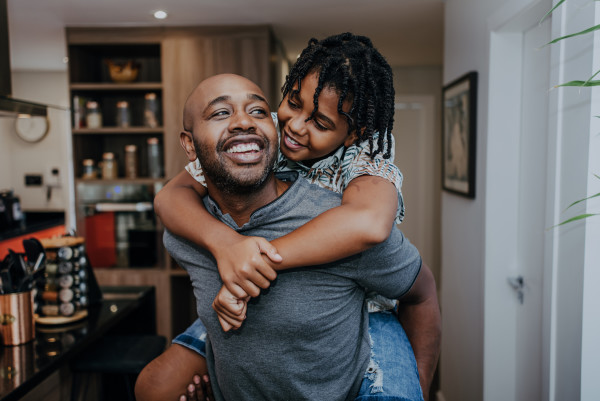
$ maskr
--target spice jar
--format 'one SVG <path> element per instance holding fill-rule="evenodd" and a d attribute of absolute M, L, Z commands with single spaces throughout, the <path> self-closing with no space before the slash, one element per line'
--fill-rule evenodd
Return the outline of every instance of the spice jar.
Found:
<path fill-rule="evenodd" d="M 126 101 L 119 101 L 116 105 L 117 109 L 116 116 L 116 125 L 119 127 L 125 128 L 130 126 L 130 116 L 129 103 Z"/>
<path fill-rule="evenodd" d="M 88 128 L 102 128 L 102 117 L 97 101 L 88 101 L 86 104 L 86 124 Z"/>
<path fill-rule="evenodd" d="M 94 160 L 92 159 L 84 159 L 82 163 L 83 165 L 82 179 L 93 179 L 97 177 L 97 173 L 95 168 L 94 165 Z"/>
<path fill-rule="evenodd" d="M 110 152 L 103 153 L 102 170 L 102 179 L 113 179 L 117 178 L 117 163 L 115 159 L 114 153 Z"/>
<path fill-rule="evenodd" d="M 155 128 L 159 126 L 158 119 L 158 104 L 157 97 L 155 93 L 146 93 L 145 98 L 144 123 L 145 127 Z"/>
<path fill-rule="evenodd" d="M 137 149 L 136 145 L 126 145 L 125 148 L 125 176 L 128 178 L 137 178 L 138 174 L 138 160 Z"/>
<path fill-rule="evenodd" d="M 148 148 L 148 173 L 149 177 L 154 178 L 162 178 L 162 167 L 161 152 L 158 138 L 150 138 L 147 140 Z"/>

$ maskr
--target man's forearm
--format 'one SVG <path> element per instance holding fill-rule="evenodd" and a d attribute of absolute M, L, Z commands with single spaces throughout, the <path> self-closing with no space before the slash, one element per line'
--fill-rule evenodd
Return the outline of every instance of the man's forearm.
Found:
<path fill-rule="evenodd" d="M 413 349 L 418 368 L 420 381 L 424 394 L 425 400 L 428 400 L 428 394 L 436 368 L 439 356 L 441 343 L 441 329 L 439 309 L 436 300 L 425 304 L 400 306 L 399 315 L 399 319 L 407 335 Z"/>
<path fill-rule="evenodd" d="M 423 265 L 419 278 L 415 285 L 419 287 L 418 294 L 401 299 L 398 313 L 398 317 L 408 337 L 414 352 L 420 377 L 420 383 L 426 400 L 428 400 L 428 394 L 438 362 L 441 344 L 441 317 L 433 275 L 427 266 Z"/>

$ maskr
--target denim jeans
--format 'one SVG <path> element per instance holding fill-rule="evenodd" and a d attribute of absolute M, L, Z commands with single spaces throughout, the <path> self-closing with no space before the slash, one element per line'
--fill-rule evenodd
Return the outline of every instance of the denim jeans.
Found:
<path fill-rule="evenodd" d="M 369 366 L 364 376 L 359 393 L 355 401 L 422 401 L 423 397 L 420 385 L 416 362 L 412 348 L 404 330 L 391 311 L 369 313 L 369 332 L 371 339 L 372 352 Z M 190 349 L 206 357 L 205 349 L 206 329 L 198 318 L 186 331 L 175 338 L 172 342 Z"/>
<path fill-rule="evenodd" d="M 369 313 L 369 332 L 371 339 L 372 354 L 370 363 L 364 378 L 358 395 L 355 401 L 423 401 L 423 396 L 419 381 L 417 366 L 413 350 L 404 330 L 394 314 L 390 311 Z"/>

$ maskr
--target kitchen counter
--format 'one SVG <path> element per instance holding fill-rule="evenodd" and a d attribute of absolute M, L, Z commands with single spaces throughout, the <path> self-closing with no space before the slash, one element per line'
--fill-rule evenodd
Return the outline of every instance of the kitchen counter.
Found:
<path fill-rule="evenodd" d="M 31 212 L 27 212 L 25 222 L 21 227 L 0 231 L 0 260 L 4 258 L 8 253 L 8 249 L 21 253 L 23 253 L 22 240 L 32 237 L 39 239 L 46 238 L 51 238 L 57 236 L 61 236 L 65 234 L 65 217 L 63 212 L 41 212 L 37 213 Z"/>
<path fill-rule="evenodd" d="M 65 217 L 64 212 L 25 212 L 25 224 L 20 227 L 0 231 L 0 241 L 9 239 L 20 236 L 26 235 L 58 226 L 64 226 L 65 222 Z"/>
<path fill-rule="evenodd" d="M 58 326 L 36 324 L 36 338 L 29 343 L 17 346 L 5 346 L 0 349 L 0 401 L 17 400 L 24 396 L 52 374 L 67 364 L 75 357 L 105 335 L 134 334 L 156 334 L 155 305 L 155 287 L 143 287 L 102 287 L 103 299 L 100 304 L 89 308 L 87 317 L 71 324 Z"/>

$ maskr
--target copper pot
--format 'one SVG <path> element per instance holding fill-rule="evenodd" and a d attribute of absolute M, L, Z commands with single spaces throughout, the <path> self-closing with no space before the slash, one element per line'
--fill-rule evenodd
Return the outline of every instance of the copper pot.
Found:
<path fill-rule="evenodd" d="M 35 338 L 35 328 L 33 308 L 33 294 L 31 290 L 26 292 L 4 294 L 0 295 L 0 334 L 3 345 L 17 345 L 29 342 Z"/>

